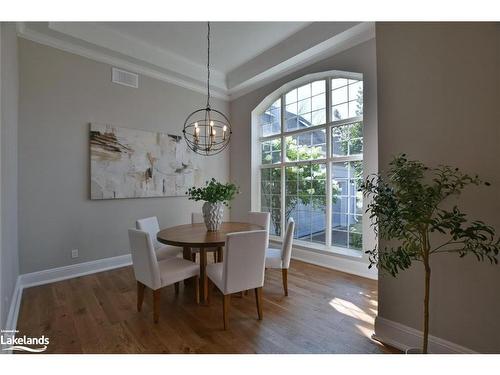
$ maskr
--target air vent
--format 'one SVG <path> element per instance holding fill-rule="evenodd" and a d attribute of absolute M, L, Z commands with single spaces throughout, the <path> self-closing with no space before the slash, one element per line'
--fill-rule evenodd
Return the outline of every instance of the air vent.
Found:
<path fill-rule="evenodd" d="M 139 78 L 138 74 L 126 71 L 121 69 L 115 68 L 113 66 L 112 71 L 112 82 L 118 84 L 119 84 L 130 87 L 138 88 L 138 78 Z"/>

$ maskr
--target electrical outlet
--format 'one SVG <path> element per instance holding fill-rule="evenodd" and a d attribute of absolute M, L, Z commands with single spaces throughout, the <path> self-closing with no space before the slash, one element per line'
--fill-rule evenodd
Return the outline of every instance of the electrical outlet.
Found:
<path fill-rule="evenodd" d="M 79 255 L 78 250 L 79 249 L 73 249 L 71 252 L 71 257 L 72 259 L 77 258 L 78 258 Z"/>

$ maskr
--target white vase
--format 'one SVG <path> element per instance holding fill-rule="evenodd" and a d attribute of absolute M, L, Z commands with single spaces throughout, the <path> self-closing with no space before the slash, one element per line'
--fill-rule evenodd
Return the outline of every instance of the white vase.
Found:
<path fill-rule="evenodd" d="M 224 206 L 222 202 L 213 203 L 205 202 L 202 207 L 203 216 L 208 231 L 218 231 L 223 221 Z"/>

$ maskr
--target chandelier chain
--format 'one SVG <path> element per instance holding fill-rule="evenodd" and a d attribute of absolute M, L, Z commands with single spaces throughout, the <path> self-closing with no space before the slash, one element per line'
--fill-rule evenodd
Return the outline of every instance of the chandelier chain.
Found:
<path fill-rule="evenodd" d="M 207 22 L 207 103 L 206 107 L 210 109 L 210 22 Z"/>
<path fill-rule="evenodd" d="M 211 68 L 210 63 L 211 31 L 211 27 L 210 22 L 207 22 L 207 99 L 205 108 L 198 109 L 189 114 L 184 123 L 183 134 L 184 139 L 188 147 L 194 152 L 201 155 L 208 156 L 215 155 L 225 150 L 229 143 L 232 133 L 230 121 L 224 113 L 210 107 L 211 92 L 210 83 Z"/>

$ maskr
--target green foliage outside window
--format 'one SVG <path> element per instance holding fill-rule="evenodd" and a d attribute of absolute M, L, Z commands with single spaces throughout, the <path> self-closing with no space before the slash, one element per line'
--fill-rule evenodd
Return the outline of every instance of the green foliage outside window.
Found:
<path fill-rule="evenodd" d="M 297 204 L 310 205 L 314 208 L 323 210 L 325 213 L 326 205 L 325 197 L 326 193 L 326 169 L 322 168 L 320 163 L 311 162 L 294 165 L 290 165 L 286 167 L 286 178 L 285 223 L 289 218 Z M 277 205 L 272 200 L 274 195 L 281 193 L 281 170 L 278 168 L 271 168 L 267 169 L 263 169 L 264 176 L 261 180 L 261 203 L 262 207 L 271 208 L 271 223 L 273 226 L 274 232 L 277 236 L 281 236 L 281 207 L 276 207 Z M 286 137 L 286 144 L 287 156 L 293 160 L 312 160 L 320 158 L 323 152 L 320 146 L 306 146 L 298 145 L 295 139 Z M 281 143 L 281 139 L 276 139 L 271 142 Z M 334 202 L 335 200 L 336 191 L 334 190 Z M 294 193 L 289 195 L 290 191 Z M 268 173 L 267 177 L 264 173 Z"/>

